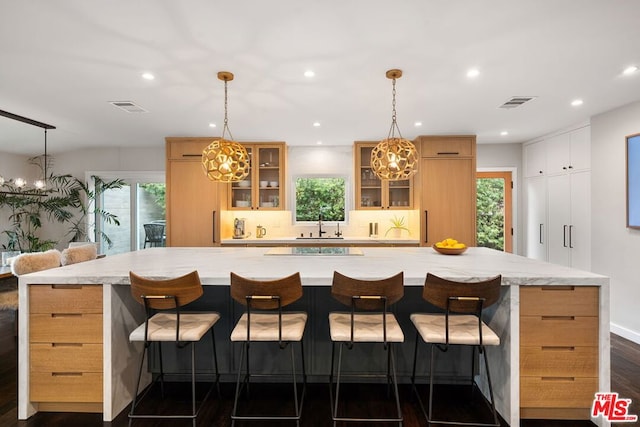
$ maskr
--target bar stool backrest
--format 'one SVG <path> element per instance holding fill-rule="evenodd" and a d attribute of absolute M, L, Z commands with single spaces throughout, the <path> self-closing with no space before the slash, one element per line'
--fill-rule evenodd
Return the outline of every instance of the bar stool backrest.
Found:
<path fill-rule="evenodd" d="M 203 295 L 203 289 L 197 270 L 177 278 L 155 280 L 139 276 L 130 271 L 131 293 L 134 299 L 144 306 L 143 296 L 147 297 L 145 302 L 149 308 L 156 310 L 163 310 L 172 309 L 186 305 L 196 300 Z M 174 296 L 175 298 L 148 298 L 153 296 Z"/>
<path fill-rule="evenodd" d="M 484 299 L 482 307 L 486 308 L 497 302 L 500 296 L 501 282 L 501 275 L 483 281 L 471 282 L 461 282 L 445 279 L 427 272 L 425 283 L 423 290 L 423 299 L 435 306 L 443 310 L 448 310 L 455 313 L 476 313 L 478 309 L 478 302 L 474 299 L 465 299 L 464 297 Z"/>
<path fill-rule="evenodd" d="M 231 282 L 230 290 L 232 298 L 239 303 L 246 306 L 248 296 L 279 296 L 280 300 L 280 307 L 284 307 L 302 298 L 303 292 L 300 275 L 299 273 L 295 273 L 287 277 L 268 281 L 262 281 L 245 278 L 231 272 Z M 268 299 L 253 298 L 251 301 L 251 308 L 261 310 L 273 310 L 278 309 L 278 300 L 270 298 Z"/>
<path fill-rule="evenodd" d="M 384 309 L 385 303 L 383 299 L 375 299 L 359 298 L 354 300 L 352 296 L 386 296 L 386 305 L 390 305 L 400 300 L 404 296 L 403 271 L 391 277 L 377 280 L 364 280 L 348 277 L 334 271 L 331 293 L 336 300 L 347 306 L 354 304 L 357 310 L 380 311 Z"/>

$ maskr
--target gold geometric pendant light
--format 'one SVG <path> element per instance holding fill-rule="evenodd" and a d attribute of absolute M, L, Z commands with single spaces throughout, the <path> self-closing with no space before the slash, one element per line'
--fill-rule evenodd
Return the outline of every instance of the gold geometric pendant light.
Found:
<path fill-rule="evenodd" d="M 228 126 L 227 105 L 227 82 L 233 80 L 234 76 L 231 72 L 222 71 L 217 73 L 218 79 L 223 80 L 225 85 L 224 110 L 224 126 L 221 138 L 215 140 L 204 149 L 202 155 L 202 164 L 204 172 L 210 180 L 220 182 L 230 182 L 241 181 L 249 174 L 250 160 L 246 147 L 234 141 Z M 225 139 L 225 134 L 229 133 L 229 139 Z"/>
<path fill-rule="evenodd" d="M 382 180 L 386 180 L 395 181 L 408 179 L 417 172 L 418 158 L 418 154 L 415 145 L 410 141 L 402 137 L 396 121 L 396 100 L 395 102 L 396 91 L 395 87 L 396 79 L 402 77 L 402 71 L 398 69 L 393 69 L 386 72 L 386 77 L 393 80 L 393 87 L 392 94 L 393 98 L 392 105 L 392 122 L 388 137 L 377 144 L 372 151 L 371 156 L 371 163 L 374 173 Z M 397 129 L 398 137 L 394 136 Z"/>

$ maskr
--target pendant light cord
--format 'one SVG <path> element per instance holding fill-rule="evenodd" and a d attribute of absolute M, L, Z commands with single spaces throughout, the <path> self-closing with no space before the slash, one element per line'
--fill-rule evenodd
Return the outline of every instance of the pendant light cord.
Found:
<path fill-rule="evenodd" d="M 400 130 L 397 124 L 396 101 L 396 78 L 392 78 L 392 121 L 390 130 L 388 135 L 388 139 L 395 138 L 395 131 L 397 130 L 399 138 L 403 139 Z"/>
<path fill-rule="evenodd" d="M 44 187 L 46 190 L 47 176 L 47 165 L 48 161 L 47 152 L 47 130 L 45 127 L 44 132 L 44 174 L 43 181 Z"/>
<path fill-rule="evenodd" d="M 234 139 L 228 126 L 228 106 L 227 85 L 228 82 L 226 78 L 224 81 L 224 121 L 222 139 L 226 138 L 225 137 L 225 133 L 228 132 L 230 141 Z"/>

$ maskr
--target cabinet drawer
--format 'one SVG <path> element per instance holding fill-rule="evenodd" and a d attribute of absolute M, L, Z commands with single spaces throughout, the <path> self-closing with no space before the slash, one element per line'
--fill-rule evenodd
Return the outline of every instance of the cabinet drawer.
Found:
<path fill-rule="evenodd" d="M 474 138 L 470 137 L 440 137 L 436 139 L 422 138 L 421 151 L 421 157 L 469 157 L 474 155 Z"/>
<path fill-rule="evenodd" d="M 598 387 L 598 377 L 586 378 L 558 377 L 521 377 L 520 382 L 520 407 L 557 408 L 587 408 L 591 406 Z"/>
<path fill-rule="evenodd" d="M 102 343 L 103 333 L 103 318 L 102 314 L 31 314 L 29 318 L 30 323 L 29 327 L 30 343 Z"/>
<path fill-rule="evenodd" d="M 30 375 L 30 400 L 34 402 L 102 402 L 103 398 L 103 377 L 102 373 L 88 373 L 55 371 L 57 372 L 32 372 Z"/>
<path fill-rule="evenodd" d="M 520 346 L 527 346 L 598 346 L 598 317 L 556 316 L 522 316 L 520 320 Z"/>
<path fill-rule="evenodd" d="M 102 344 L 53 343 L 37 343 L 30 345 L 30 364 L 31 372 L 51 372 L 55 371 L 92 372 L 103 372 L 103 348 Z"/>
<path fill-rule="evenodd" d="M 520 312 L 522 316 L 533 315 L 541 315 L 552 316 L 556 315 L 583 316 L 597 316 L 599 309 L 599 288 L 591 286 L 524 286 L 520 288 Z"/>
<path fill-rule="evenodd" d="M 30 313 L 102 313 L 103 309 L 103 301 L 102 296 L 103 288 L 99 285 L 29 285 L 29 303 Z"/>
<path fill-rule="evenodd" d="M 181 159 L 186 160 L 201 160 L 203 150 L 212 142 L 217 138 L 212 137 L 200 140 L 179 142 L 170 142 L 168 146 L 168 156 L 170 159 L 177 160 Z"/>
<path fill-rule="evenodd" d="M 522 347 L 520 350 L 520 375 L 525 376 L 554 377 L 568 376 L 575 377 L 597 377 L 598 373 L 598 347 L 560 347 L 546 346 L 544 347 Z"/>

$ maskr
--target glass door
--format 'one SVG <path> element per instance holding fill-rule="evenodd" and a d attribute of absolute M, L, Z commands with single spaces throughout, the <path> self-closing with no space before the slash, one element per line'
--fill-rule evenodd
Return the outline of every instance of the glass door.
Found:
<path fill-rule="evenodd" d="M 108 180 L 120 177 L 126 182 L 122 188 L 106 190 L 97 200 L 98 208 L 115 215 L 119 224 L 112 220 L 98 216 L 95 219 L 95 226 L 97 230 L 105 233 L 109 238 L 111 245 L 105 241 L 100 242 L 100 253 L 110 255 L 142 249 L 154 246 L 164 246 L 164 230 L 153 238 L 145 232 L 144 224 L 156 224 L 152 229 L 159 230 L 165 223 L 165 215 L 166 211 L 164 174 L 150 172 L 146 175 L 133 172 L 100 172 L 101 179 Z"/>
<path fill-rule="evenodd" d="M 374 146 L 370 146 L 358 145 L 359 160 L 358 169 L 357 171 L 359 180 L 360 197 L 357 201 L 359 209 L 374 208 L 380 208 L 382 205 L 382 182 L 375 174 L 371 168 L 371 153 Z"/>

